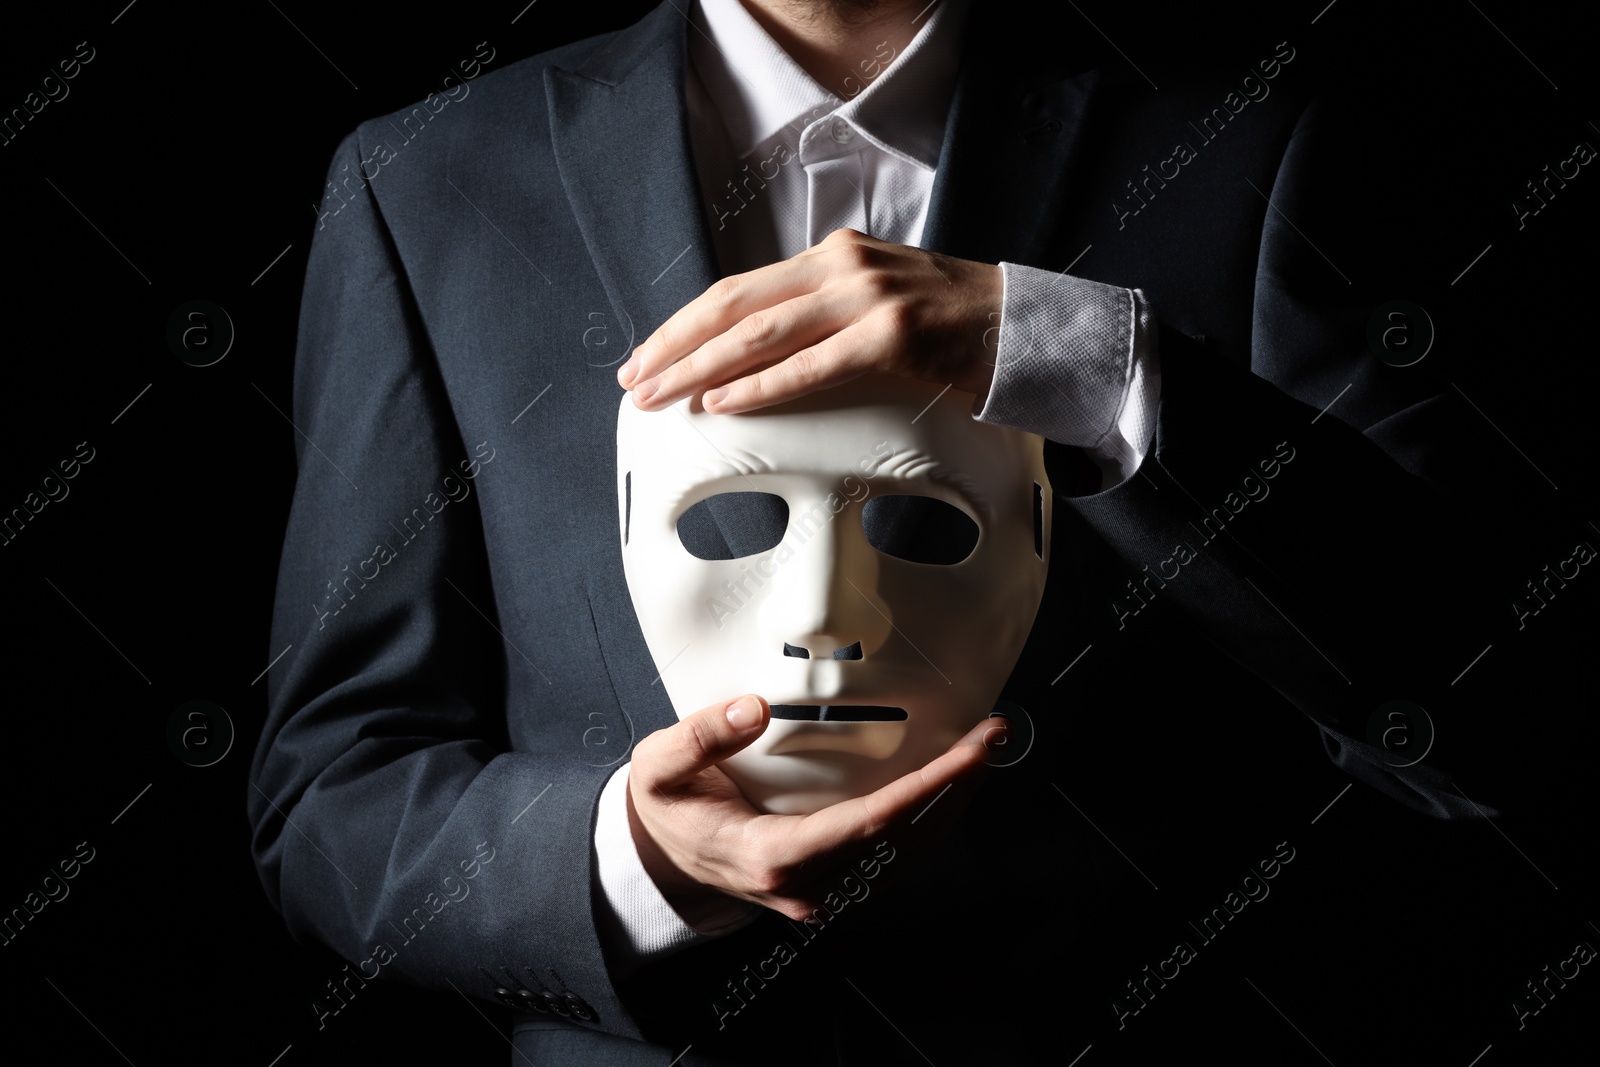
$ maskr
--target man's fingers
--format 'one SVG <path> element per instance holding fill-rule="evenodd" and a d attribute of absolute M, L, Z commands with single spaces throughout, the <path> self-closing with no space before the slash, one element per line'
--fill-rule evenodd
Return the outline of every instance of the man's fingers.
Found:
<path fill-rule="evenodd" d="M 997 737 L 997 719 L 985 718 L 940 756 L 920 768 L 866 796 L 838 803 L 806 817 L 794 828 L 796 850 L 827 854 L 850 843 L 878 836 L 892 824 L 903 819 L 916 820 L 940 798 L 946 788 L 981 771 Z"/>
<path fill-rule="evenodd" d="M 635 389 L 636 403 L 649 408 L 664 407 L 687 395 L 705 391 L 772 364 L 786 365 L 796 353 L 828 338 L 850 324 L 849 309 L 840 307 L 837 300 L 826 294 L 807 293 L 770 307 L 758 309 L 672 364 L 663 368 L 653 383 L 643 381 Z"/>
<path fill-rule="evenodd" d="M 739 378 L 706 393 L 703 401 L 707 411 L 716 414 L 733 414 L 786 402 L 819 390 L 843 384 L 865 374 L 872 369 L 869 344 L 875 325 L 860 321 L 754 374 Z"/>
<path fill-rule="evenodd" d="M 655 376 L 707 342 L 729 330 L 752 313 L 776 305 L 816 288 L 818 268 L 792 259 L 722 279 L 671 316 L 636 349 L 633 356 L 618 370 L 618 382 L 628 389 Z"/>
<path fill-rule="evenodd" d="M 769 707 L 763 698 L 747 694 L 735 700 L 710 706 L 642 740 L 635 751 L 630 772 L 646 790 L 660 791 L 681 783 L 741 750 L 764 731 L 769 715 Z"/>

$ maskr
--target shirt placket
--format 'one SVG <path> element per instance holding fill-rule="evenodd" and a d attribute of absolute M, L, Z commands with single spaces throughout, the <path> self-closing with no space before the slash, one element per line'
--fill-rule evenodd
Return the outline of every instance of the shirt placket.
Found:
<path fill-rule="evenodd" d="M 828 116 L 810 125 L 801 135 L 799 158 L 807 178 L 807 245 L 812 247 L 835 230 L 848 227 L 869 234 L 870 223 L 863 187 L 862 149 L 867 143 L 844 117 Z"/>

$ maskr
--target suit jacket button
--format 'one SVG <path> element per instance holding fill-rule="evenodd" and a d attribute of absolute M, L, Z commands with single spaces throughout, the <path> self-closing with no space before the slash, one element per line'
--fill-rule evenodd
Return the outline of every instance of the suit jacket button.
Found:
<path fill-rule="evenodd" d="M 547 1011 L 562 1017 L 570 1017 L 570 1012 L 565 1002 L 556 994 L 548 990 L 542 990 L 537 995 L 545 1005 Z"/>
<path fill-rule="evenodd" d="M 517 1006 L 524 1010 L 544 1014 L 548 1011 L 543 1000 L 539 995 L 528 989 L 522 988 L 517 991 Z"/>
<path fill-rule="evenodd" d="M 497 987 L 494 994 L 497 1000 L 509 1007 L 516 1008 L 520 1006 L 517 996 L 509 989 L 502 987 Z"/>
<path fill-rule="evenodd" d="M 584 1021 L 593 1021 L 595 1017 L 593 1010 L 581 997 L 570 991 L 565 994 L 564 998 L 573 1015 Z"/>

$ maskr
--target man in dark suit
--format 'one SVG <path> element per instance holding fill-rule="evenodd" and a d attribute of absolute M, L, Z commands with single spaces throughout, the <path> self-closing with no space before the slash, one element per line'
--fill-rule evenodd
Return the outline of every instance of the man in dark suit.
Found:
<path fill-rule="evenodd" d="M 1009 12 L 971 11 L 922 220 L 903 220 L 936 259 L 872 237 L 835 232 L 810 259 L 787 257 L 758 276 L 793 299 L 796 272 L 822 270 L 839 293 L 902 310 L 849 345 L 842 313 L 825 306 L 785 350 L 717 340 L 778 299 L 708 289 L 756 246 L 725 243 L 726 212 L 705 194 L 707 150 L 693 132 L 692 21 L 669 3 L 632 28 L 525 61 L 474 84 L 476 103 L 377 171 L 368 168 L 392 126 L 369 122 L 342 144 L 331 174 L 350 202 L 318 224 L 301 323 L 294 420 L 305 442 L 279 579 L 273 639 L 296 649 L 274 680 L 251 796 L 262 879 L 296 936 L 329 944 L 361 973 L 448 988 L 521 1010 L 514 1044 L 537 1062 L 665 1063 L 693 1044 L 683 1062 L 889 1062 L 909 1055 L 904 1027 L 965 1055 L 1054 1060 L 1035 1040 L 1061 991 L 1050 981 L 1005 989 L 1007 1023 L 951 1021 L 949 981 L 1068 952 L 1097 893 L 1083 842 L 1050 842 L 1019 817 L 1051 783 L 1048 769 L 1096 734 L 1063 731 L 1062 667 L 1092 636 L 1124 631 L 1173 604 L 1201 622 L 1214 644 L 1314 720 L 1335 764 L 1405 804 L 1441 816 L 1482 817 L 1533 796 L 1546 740 L 1500 729 L 1494 711 L 1518 679 L 1491 663 L 1469 695 L 1448 682 L 1504 617 L 1503 590 L 1533 557 L 1498 553 L 1468 582 L 1457 577 L 1485 533 L 1457 520 L 1449 494 L 1483 475 L 1433 451 L 1457 414 L 1417 384 L 1385 378 L 1361 344 L 1365 310 L 1302 235 L 1342 160 L 1322 154 L 1327 114 L 1294 106 L 1279 79 L 1296 55 L 1290 42 L 1267 42 L 1246 84 L 1151 96 L 1065 50 L 1019 39 Z M 717 760 L 743 743 L 721 706 L 678 724 L 634 619 L 614 534 L 615 371 L 578 342 L 587 329 L 649 338 L 626 384 L 662 378 L 646 407 L 728 384 L 727 411 L 749 405 L 744 372 L 765 368 L 769 403 L 796 369 L 813 388 L 865 371 L 905 372 L 982 397 L 1014 352 L 1050 347 L 999 314 L 998 264 L 1075 265 L 1153 314 L 1133 324 L 1159 360 L 1159 403 L 1125 466 L 1054 439 L 1046 453 L 1058 499 L 1057 574 L 1008 695 L 1030 713 L 1031 755 L 982 779 L 987 753 L 973 736 L 875 809 L 857 806 L 805 840 L 705 793 Z M 638 860 L 691 934 L 643 942 L 603 883 L 598 843 L 606 789 L 633 745 L 625 809 Z M 813 77 L 844 65 L 876 31 L 820 33 L 750 4 Z M 1397 696 L 1422 704 L 1437 727 L 1426 763 L 1395 758 L 1370 730 L 1374 708 Z M 1351 553 L 1376 513 L 1436 555 Z M 1026 947 L 956 917 L 1001 902 L 1030 929 Z M 1147 698 L 1125 679 L 1078 699 L 1136 708 Z M 1363 610 L 1397 587 L 1420 605 L 1408 618 Z M 869 974 L 882 978 L 846 994 L 822 976 Z M 1144 225 L 1163 206 L 1187 220 L 1177 231 Z M 953 782 L 936 826 L 912 821 Z M 869 927 L 849 908 L 883 886 Z M 937 968 L 910 962 L 937 930 Z M 1408 642 L 1420 616 L 1438 627 L 1426 646 Z M 808 930 L 783 924 L 821 909 L 830 921 Z M 1124 644 L 1122 662 L 1149 661 L 1151 645 Z M 672 822 L 686 796 L 698 804 L 694 825 Z"/>

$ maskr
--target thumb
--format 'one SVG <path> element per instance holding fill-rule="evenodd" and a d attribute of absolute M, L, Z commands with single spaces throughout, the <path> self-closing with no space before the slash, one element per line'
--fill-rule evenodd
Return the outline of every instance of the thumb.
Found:
<path fill-rule="evenodd" d="M 687 780 L 738 752 L 760 736 L 769 721 L 770 708 L 760 696 L 746 695 L 731 701 L 711 705 L 648 737 L 636 748 L 631 773 L 644 779 L 639 783 L 649 788 L 667 788 Z"/>

